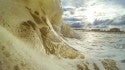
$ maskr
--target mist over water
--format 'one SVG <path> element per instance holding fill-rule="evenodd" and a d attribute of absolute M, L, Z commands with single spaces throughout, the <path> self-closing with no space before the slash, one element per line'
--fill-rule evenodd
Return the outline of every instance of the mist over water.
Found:
<path fill-rule="evenodd" d="M 84 43 L 81 45 L 85 46 L 84 49 L 86 46 L 86 50 L 83 51 L 89 52 L 91 57 L 100 58 L 112 58 L 118 60 L 124 60 L 125 58 L 125 54 L 123 54 L 125 51 L 125 34 L 113 33 L 106 33 L 92 32 L 82 32 L 81 35 L 82 33 L 82 37 L 81 41 Z"/>

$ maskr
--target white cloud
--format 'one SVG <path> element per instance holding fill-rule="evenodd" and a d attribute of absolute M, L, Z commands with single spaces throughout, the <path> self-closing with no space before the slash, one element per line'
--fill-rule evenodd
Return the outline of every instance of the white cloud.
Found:
<path fill-rule="evenodd" d="M 70 0 L 70 2 L 71 3 L 64 6 L 66 6 L 71 5 L 69 6 L 75 7 L 77 8 L 73 8 L 76 10 L 72 11 L 74 13 L 72 14 L 68 14 L 68 16 L 75 17 L 75 18 L 82 17 L 82 21 L 80 22 L 92 23 L 96 20 L 94 19 L 105 20 L 109 19 L 111 20 L 119 18 L 124 15 L 125 15 L 125 10 L 123 6 L 124 5 L 117 4 L 117 1 L 116 0 L 112 1 L 114 0 L 80 0 L 82 1 L 78 0 L 77 4 L 79 3 L 80 5 L 83 4 L 82 6 L 78 7 L 75 6 L 77 5 L 73 3 L 77 1 L 77 0 Z M 72 1 L 73 4 L 71 4 Z M 67 0 L 66 1 L 67 3 Z"/>

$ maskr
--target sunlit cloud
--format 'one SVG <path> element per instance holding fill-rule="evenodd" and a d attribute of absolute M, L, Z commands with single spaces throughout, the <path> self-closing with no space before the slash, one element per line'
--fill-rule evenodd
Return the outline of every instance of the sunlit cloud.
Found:
<path fill-rule="evenodd" d="M 70 0 L 70 6 L 74 7 L 76 7 L 72 9 L 74 9 L 73 14 L 69 14 L 69 12 L 67 16 L 64 17 L 70 16 L 74 18 L 75 16 L 75 18 L 79 18 L 81 19 L 81 23 L 82 22 L 93 24 L 94 21 L 97 20 L 114 20 L 113 22 L 113 23 L 109 23 L 109 24 L 113 25 L 113 24 L 114 23 L 114 25 L 116 24 L 115 22 L 120 22 L 121 24 L 121 21 L 125 20 L 123 19 L 119 19 L 124 16 L 125 16 L 125 3 L 124 5 L 125 1 L 123 0 L 77 0 L 79 1 L 75 0 Z M 69 6 L 69 4 L 65 5 L 62 6 L 64 7 Z M 67 4 L 67 0 L 62 0 L 65 1 L 64 3 L 66 2 Z M 79 4 L 79 8 L 78 6 Z M 122 24 L 124 24 L 123 22 Z"/>
<path fill-rule="evenodd" d="M 117 17 L 119 17 L 125 14 L 125 10 L 122 6 L 118 5 L 113 5 L 113 3 L 109 2 L 107 2 L 99 0 L 92 0 L 94 1 L 89 1 L 85 3 L 85 7 L 86 5 L 85 9 L 87 9 L 83 11 L 84 17 L 86 17 L 89 23 L 90 21 L 91 23 L 94 22 L 95 19 L 105 20 L 108 19 L 113 19 Z M 80 11 L 76 11 L 77 13 Z"/>

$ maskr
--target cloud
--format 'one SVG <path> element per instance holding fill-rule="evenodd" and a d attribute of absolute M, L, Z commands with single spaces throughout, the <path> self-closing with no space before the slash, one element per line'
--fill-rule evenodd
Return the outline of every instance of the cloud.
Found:
<path fill-rule="evenodd" d="M 76 21 L 73 20 L 77 19 L 81 19 L 77 21 L 78 22 L 86 24 L 85 23 L 88 25 L 88 23 L 91 23 L 93 27 L 101 27 L 99 28 L 103 27 L 102 28 L 106 27 L 105 28 L 113 26 L 117 26 L 121 27 L 121 26 L 125 25 L 125 0 L 68 0 L 69 2 L 68 4 L 67 0 L 61 0 L 63 1 L 62 5 L 63 3 L 63 8 L 66 7 L 70 7 L 70 9 L 66 10 L 68 9 L 65 9 L 63 17 L 65 18 L 69 17 L 67 18 L 72 18 L 68 20 L 65 21 L 70 21 L 72 23 L 76 23 Z M 91 26 L 90 24 L 89 26 Z M 70 12 L 67 12 L 68 11 Z"/>
<path fill-rule="evenodd" d="M 93 25 L 107 25 L 112 23 L 113 21 L 114 20 L 107 19 L 105 20 L 95 20 L 93 23 Z"/>
<path fill-rule="evenodd" d="M 124 7 L 125 7 L 125 0 L 110 0 L 116 4 L 118 4 Z"/>
<path fill-rule="evenodd" d="M 85 0 L 60 0 L 62 1 L 62 5 L 64 6 L 68 6 L 71 5 L 69 6 L 81 7 L 83 5 L 84 1 Z"/>

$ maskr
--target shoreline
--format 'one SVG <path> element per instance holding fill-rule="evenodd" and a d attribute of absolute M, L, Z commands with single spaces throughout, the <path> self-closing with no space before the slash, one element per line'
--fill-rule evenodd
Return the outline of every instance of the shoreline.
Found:
<path fill-rule="evenodd" d="M 108 33 L 114 33 L 125 34 L 125 32 L 123 31 L 95 31 L 82 29 L 72 29 L 74 30 L 78 31 L 76 30 L 80 31 L 85 32 L 95 32 Z"/>

